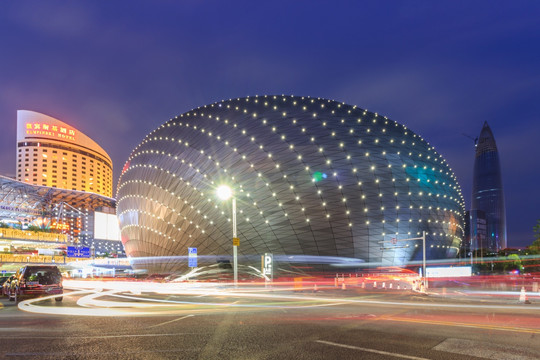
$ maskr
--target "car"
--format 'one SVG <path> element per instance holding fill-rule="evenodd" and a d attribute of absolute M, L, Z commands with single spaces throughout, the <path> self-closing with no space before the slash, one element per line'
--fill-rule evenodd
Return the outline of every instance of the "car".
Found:
<path fill-rule="evenodd" d="M 57 266 L 53 265 L 26 265 L 17 271 L 10 285 L 8 295 L 10 301 L 17 301 L 23 298 L 45 295 L 56 295 L 63 294 L 62 276 Z M 58 295 L 55 299 L 57 301 L 62 301 L 63 297 Z"/>
<path fill-rule="evenodd" d="M 11 282 L 14 277 L 14 275 L 10 275 L 12 276 L 8 276 L 7 278 L 2 284 L 1 288 L 2 296 L 8 296 L 10 286 Z"/>

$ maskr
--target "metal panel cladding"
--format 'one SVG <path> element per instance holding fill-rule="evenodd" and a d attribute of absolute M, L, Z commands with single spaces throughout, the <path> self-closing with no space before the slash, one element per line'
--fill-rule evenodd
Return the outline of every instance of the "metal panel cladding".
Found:
<path fill-rule="evenodd" d="M 333 256 L 354 258 L 390 265 L 400 265 L 412 259 L 421 259 L 421 242 L 395 242 L 391 240 L 416 237 L 427 231 L 428 259 L 455 257 L 463 237 L 464 202 L 456 178 L 442 156 L 426 141 L 403 125 L 375 113 L 336 101 L 306 97 L 268 95 L 233 99 L 203 106 L 171 119 L 153 131 L 134 149 L 125 165 L 118 184 L 117 207 L 126 252 L 130 257 L 186 255 L 188 247 L 197 247 L 200 254 L 224 255 L 232 253 L 231 204 L 218 199 L 214 192 L 218 185 L 227 184 L 233 188 L 238 204 L 238 232 L 240 240 L 239 255 L 272 254 Z"/>

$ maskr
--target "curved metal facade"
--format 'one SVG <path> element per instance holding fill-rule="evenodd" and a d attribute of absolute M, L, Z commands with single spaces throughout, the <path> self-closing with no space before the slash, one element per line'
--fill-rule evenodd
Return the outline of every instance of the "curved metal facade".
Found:
<path fill-rule="evenodd" d="M 134 149 L 125 165 L 118 184 L 117 208 L 126 252 L 130 257 L 187 255 L 187 247 L 197 247 L 199 254 L 232 254 L 231 203 L 218 200 L 214 192 L 217 186 L 225 183 L 234 188 L 238 204 L 239 255 L 251 255 L 269 252 L 276 254 L 335 256 L 354 258 L 396 266 L 412 259 L 421 259 L 421 241 L 392 244 L 392 238 L 402 239 L 420 236 L 423 230 L 428 232 L 428 259 L 454 257 L 459 249 L 463 234 L 464 202 L 456 179 L 446 162 L 425 140 L 404 126 L 377 114 L 349 105 L 330 100 L 290 96 L 257 96 L 218 102 L 195 109 L 170 120 L 152 132 Z"/>

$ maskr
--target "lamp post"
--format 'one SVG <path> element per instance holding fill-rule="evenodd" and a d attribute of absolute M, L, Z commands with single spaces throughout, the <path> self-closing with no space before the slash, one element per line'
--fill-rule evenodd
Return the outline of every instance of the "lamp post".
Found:
<path fill-rule="evenodd" d="M 233 236 L 233 260 L 234 282 L 234 286 L 237 287 L 238 277 L 238 271 L 237 250 L 239 243 L 237 235 L 236 210 L 236 199 L 233 195 L 232 189 L 226 185 L 222 185 L 217 188 L 216 193 L 221 200 L 227 200 L 232 197 L 232 214 Z"/>
<path fill-rule="evenodd" d="M 423 231 L 422 233 L 423 249 L 423 280 L 424 290 L 427 290 L 428 286 L 427 278 L 426 261 L 426 231 Z"/>
<path fill-rule="evenodd" d="M 424 292 L 428 288 L 428 284 L 426 270 L 426 231 L 422 231 L 422 237 L 402 239 L 397 240 L 397 236 L 390 241 L 379 241 L 379 243 L 383 244 L 391 242 L 393 244 L 397 244 L 397 242 L 411 241 L 422 240 L 422 251 L 423 255 L 422 264 L 422 284 L 424 288 Z M 381 247 L 381 250 L 390 249 L 395 249 L 401 247 L 385 247 Z M 403 247 L 405 246 L 400 246 Z"/>

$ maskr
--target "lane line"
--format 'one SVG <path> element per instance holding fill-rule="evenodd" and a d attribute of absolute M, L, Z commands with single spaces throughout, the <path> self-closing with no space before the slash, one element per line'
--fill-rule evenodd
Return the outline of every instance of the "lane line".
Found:
<path fill-rule="evenodd" d="M 100 352 L 98 353 L 92 352 L 92 357 L 101 358 L 97 356 L 103 355 L 103 358 L 109 358 L 113 354 L 125 355 L 128 354 L 146 354 L 167 353 L 200 352 L 200 349 L 196 348 L 180 348 L 176 349 L 164 349 L 148 350 L 126 351 L 114 351 Z M 79 352 L 67 351 L 69 352 L 43 352 L 9 353 L 5 353 L 5 356 L 10 357 L 22 357 L 27 359 L 32 357 L 41 356 L 46 356 L 50 357 L 52 356 L 66 358 L 87 358 L 89 353 L 77 351 Z M 184 358 L 183 356 L 178 358 Z M 197 358 L 196 356 L 193 358 Z"/>
<path fill-rule="evenodd" d="M 190 315 L 186 315 L 186 316 L 175 319 L 168 321 L 155 325 L 149 327 L 149 328 L 153 328 L 164 325 L 177 321 L 190 317 L 192 317 L 195 315 L 191 314 Z"/>
<path fill-rule="evenodd" d="M 168 336 L 191 335 L 201 335 L 197 333 L 166 333 L 164 334 L 134 334 L 112 335 L 86 336 L 70 337 L 70 339 L 95 339 L 118 338 L 125 338 L 134 337 L 132 338 L 141 337 L 155 337 Z M 24 336 L 3 336 L 2 339 L 30 339 L 28 340 L 35 339 L 58 339 L 58 336 L 34 336 L 30 337 Z"/>
<path fill-rule="evenodd" d="M 426 324 L 433 325 L 442 325 L 447 326 L 462 327 L 483 329 L 503 331 L 519 332 L 524 333 L 540 334 L 540 329 L 515 327 L 499 325 L 495 326 L 491 325 L 478 324 L 470 323 L 450 322 L 433 320 L 427 320 L 413 319 L 382 316 L 377 319 L 379 320 L 388 321 L 405 322 Z"/>
<path fill-rule="evenodd" d="M 416 360 L 432 360 L 430 359 L 413 356 L 402 354 L 383 351 L 373 349 L 365 348 L 354 346 L 343 344 L 336 343 L 328 341 L 320 340 L 316 340 L 316 342 L 328 345 L 345 348 L 367 352 L 375 353 L 377 354 L 390 356 L 407 359 Z"/>

